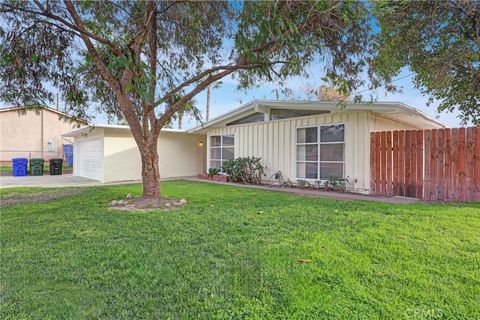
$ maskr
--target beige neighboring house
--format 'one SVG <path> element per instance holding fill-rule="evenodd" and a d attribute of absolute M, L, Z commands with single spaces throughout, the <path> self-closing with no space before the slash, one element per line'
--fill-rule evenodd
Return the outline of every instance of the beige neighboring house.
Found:
<path fill-rule="evenodd" d="M 255 100 L 220 116 L 200 126 L 187 131 L 172 130 L 164 129 L 159 137 L 160 169 L 161 178 L 189 176 L 206 171 L 210 168 L 220 168 L 225 160 L 241 157 L 251 156 L 260 157 L 265 168 L 267 181 L 276 172 L 281 171 L 284 178 L 295 182 L 301 179 L 313 182 L 325 180 L 332 176 L 349 179 L 347 186 L 350 192 L 370 193 L 370 132 L 390 130 L 444 128 L 443 124 L 423 113 L 402 103 L 394 102 L 359 103 L 347 102 L 345 107 L 341 108 L 334 102 L 288 101 L 275 101 Z M 74 139 L 74 175 L 86 177 L 105 182 L 141 179 L 141 164 L 139 152 L 127 126 L 98 126 L 79 129 L 64 136 Z"/>
<path fill-rule="evenodd" d="M 60 111 L 46 107 L 33 110 L 32 109 L 18 108 L 6 108 L 0 109 L 0 161 L 5 164 L 10 163 L 12 158 L 24 157 L 25 158 L 42 158 L 46 160 L 53 158 L 63 158 L 63 144 L 73 144 L 73 139 L 63 138 L 62 134 L 69 132 L 79 127 L 87 124 L 85 120 L 73 121 L 72 117 Z"/>

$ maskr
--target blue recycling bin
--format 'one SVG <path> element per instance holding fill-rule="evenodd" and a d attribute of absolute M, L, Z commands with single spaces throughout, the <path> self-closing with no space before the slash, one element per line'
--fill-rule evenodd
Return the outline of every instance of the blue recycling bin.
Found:
<path fill-rule="evenodd" d="M 71 144 L 64 144 L 63 147 L 64 155 L 64 159 L 65 157 L 66 161 L 71 168 L 73 165 L 73 145 Z"/>
<path fill-rule="evenodd" d="M 13 158 L 12 161 L 12 172 L 13 176 L 26 176 L 27 174 L 27 167 L 28 159 L 26 158 Z"/>

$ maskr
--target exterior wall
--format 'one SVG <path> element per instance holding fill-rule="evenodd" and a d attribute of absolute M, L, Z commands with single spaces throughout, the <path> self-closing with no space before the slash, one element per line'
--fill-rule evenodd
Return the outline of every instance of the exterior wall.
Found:
<path fill-rule="evenodd" d="M 370 115 L 371 127 L 371 131 L 375 132 L 378 131 L 404 130 L 420 129 L 420 128 L 409 125 L 399 122 L 380 116 L 373 114 Z"/>
<path fill-rule="evenodd" d="M 370 176 L 369 151 L 369 134 L 371 130 L 370 113 L 366 111 L 354 111 L 344 112 L 340 111 L 329 114 L 293 118 L 264 122 L 207 129 L 207 167 L 210 156 L 209 147 L 211 135 L 230 134 L 235 134 L 235 157 L 248 156 L 261 157 L 266 170 L 267 180 L 277 171 L 282 171 L 284 177 L 296 182 L 296 129 L 302 127 L 329 124 L 345 124 L 345 176 L 352 181 L 348 188 L 353 191 L 368 193 Z"/>
<path fill-rule="evenodd" d="M 43 158 L 47 160 L 51 158 L 63 157 L 63 144 L 68 144 L 73 142 L 73 140 L 60 137 L 63 134 L 69 132 L 78 127 L 78 123 L 72 123 L 67 119 L 59 119 L 59 115 L 53 111 L 45 110 L 33 111 L 35 110 L 21 111 L 13 110 L 15 111 L 8 111 L 0 112 L 0 161 L 5 162 L 10 162 L 12 158 L 18 157 L 33 158 Z M 54 151 L 48 151 L 48 140 L 53 138 L 55 140 Z"/>
<path fill-rule="evenodd" d="M 160 135 L 158 148 L 159 154 L 159 167 L 161 178 L 192 176 L 202 172 L 204 167 L 204 145 L 199 144 L 205 142 L 205 136 L 191 134 L 180 132 L 162 132 Z M 103 182 L 123 181 L 134 180 L 141 180 L 141 159 L 139 150 L 130 132 L 124 129 L 117 129 L 105 128 L 104 143 L 103 172 Z"/>

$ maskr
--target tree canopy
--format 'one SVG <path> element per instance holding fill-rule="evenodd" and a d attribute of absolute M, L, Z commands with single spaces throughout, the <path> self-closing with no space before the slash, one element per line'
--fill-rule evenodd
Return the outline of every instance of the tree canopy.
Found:
<path fill-rule="evenodd" d="M 8 0 L 0 3 L 1 20 L 0 29 L 0 100 L 19 105 L 30 105 L 52 101 L 58 89 L 72 112 L 85 117 L 91 102 L 97 102 L 98 111 L 125 117 L 142 155 L 144 187 L 144 196 L 159 196 L 159 182 L 157 140 L 161 129 L 175 115 L 182 111 L 194 97 L 212 83 L 233 74 L 243 88 L 269 81 L 281 81 L 290 76 L 305 74 L 305 66 L 318 58 L 323 61 L 325 75 L 352 91 L 365 83 L 361 76 L 368 64 L 370 25 L 364 3 L 355 1 L 258 1 L 236 2 L 212 1 L 46 1 L 36 0 L 28 1 Z"/>
<path fill-rule="evenodd" d="M 438 100 L 439 104 L 438 111 L 453 111 L 457 108 L 462 121 L 480 124 L 480 1 L 470 1 L 379 1 L 375 3 L 374 10 L 380 29 L 375 41 L 377 55 L 375 61 L 377 71 L 381 71 L 386 78 L 393 77 L 400 73 L 402 68 L 408 66 L 414 73 L 414 83 L 424 93 L 431 97 L 429 103 Z"/>

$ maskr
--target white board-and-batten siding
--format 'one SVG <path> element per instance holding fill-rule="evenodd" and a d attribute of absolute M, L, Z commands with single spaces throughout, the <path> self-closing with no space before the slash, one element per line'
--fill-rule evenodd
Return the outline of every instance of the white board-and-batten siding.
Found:
<path fill-rule="evenodd" d="M 296 183 L 296 128 L 333 124 L 345 124 L 345 175 L 351 182 L 349 187 L 352 191 L 368 193 L 369 187 L 370 170 L 369 157 L 369 135 L 371 122 L 369 112 L 365 111 L 350 112 L 337 112 L 329 114 L 314 115 L 255 123 L 235 125 L 208 129 L 207 138 L 207 165 L 210 166 L 210 136 L 215 135 L 233 134 L 235 138 L 235 158 L 253 156 L 262 158 L 262 163 L 266 168 L 266 180 L 270 179 L 271 175 L 278 171 L 282 172 L 284 179 L 289 179 Z"/>

